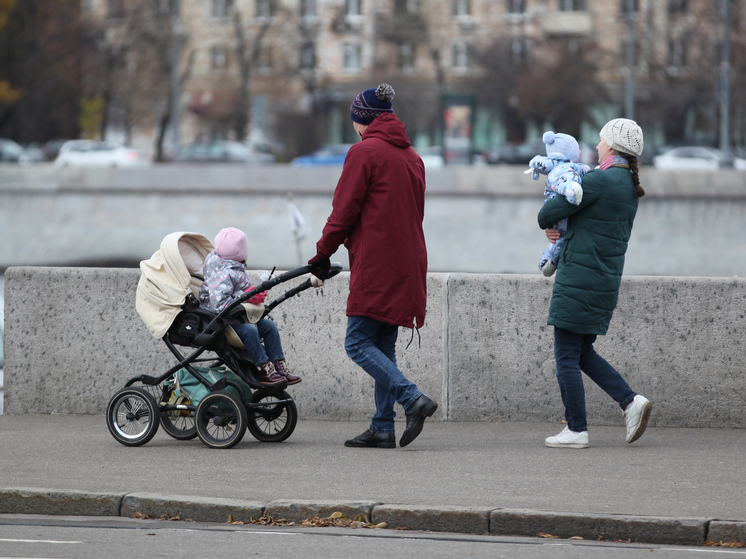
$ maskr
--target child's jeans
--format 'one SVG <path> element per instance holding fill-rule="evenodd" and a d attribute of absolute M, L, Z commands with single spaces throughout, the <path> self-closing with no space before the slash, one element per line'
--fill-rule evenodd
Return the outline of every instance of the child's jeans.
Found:
<path fill-rule="evenodd" d="M 270 360 L 273 361 L 284 359 L 283 351 L 277 326 L 274 321 L 264 318 L 259 321 L 256 325 L 247 323 L 232 324 L 231 326 L 242 341 L 253 363 L 258 366 L 263 364 Z M 264 342 L 264 347 L 262 344 L 262 339 Z"/>

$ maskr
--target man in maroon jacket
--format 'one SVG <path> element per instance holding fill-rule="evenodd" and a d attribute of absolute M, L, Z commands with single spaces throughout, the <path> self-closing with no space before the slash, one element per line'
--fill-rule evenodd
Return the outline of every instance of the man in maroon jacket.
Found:
<path fill-rule="evenodd" d="M 328 271 L 330 258 L 343 242 L 349 253 L 350 269 L 350 290 L 347 307 L 348 324 L 345 345 L 348 356 L 374 378 L 376 411 L 369 428 L 362 434 L 345 442 L 346 447 L 395 448 L 394 402 L 398 402 L 405 410 L 406 426 L 399 443 L 402 447 L 412 442 L 421 432 L 425 419 L 435 412 L 437 404 L 421 392 L 396 366 L 395 348 L 399 327 L 420 328 L 425 323 L 427 254 L 422 224 L 424 214 L 425 172 L 422 160 L 412 148 L 403 123 L 393 114 L 392 102 L 394 91 L 390 85 L 382 84 L 357 95 L 351 106 L 352 125 L 362 140 L 349 149 L 333 199 L 333 209 L 317 245 L 317 254 L 308 263 L 315 266 L 314 274 L 323 279 Z"/>

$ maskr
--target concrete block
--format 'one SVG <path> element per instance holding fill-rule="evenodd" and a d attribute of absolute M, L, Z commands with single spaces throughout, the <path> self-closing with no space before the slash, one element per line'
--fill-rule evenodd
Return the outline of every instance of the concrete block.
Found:
<path fill-rule="evenodd" d="M 380 505 L 373 508 L 372 522 L 376 524 L 386 521 L 388 529 L 403 528 L 414 530 L 478 534 L 489 534 L 489 520 L 491 508 L 448 506 L 433 507 L 421 505 Z"/>
<path fill-rule="evenodd" d="M 368 375 L 345 354 L 344 345 L 347 324 L 346 305 L 349 288 L 349 273 L 344 273 L 327 281 L 322 291 L 307 290 L 296 299 L 287 300 L 272 313 L 280 330 L 287 359 L 293 372 L 303 377 L 303 382 L 292 387 L 292 394 L 297 403 L 300 418 L 360 421 L 368 420 L 375 412 L 373 379 Z M 430 274 L 427 281 L 428 297 L 425 324 L 418 333 L 401 327 L 397 344 L 397 364 L 407 377 L 434 400 L 443 402 L 443 356 L 442 349 L 444 312 L 442 290 L 443 274 Z M 442 418 L 441 407 L 435 414 L 435 419 Z M 403 410 L 398 407 L 399 419 L 404 417 Z"/>
<path fill-rule="evenodd" d="M 0 488 L 0 513 L 7 514 L 34 514 L 88 516 L 119 516 L 120 505 L 124 494 L 112 493 L 100 493 L 71 490 L 65 491 L 53 489 L 14 487 L 9 488 Z"/>
<path fill-rule="evenodd" d="M 63 414 L 103 414 L 110 398 L 131 376 L 164 372 L 173 359 L 164 344 L 150 335 L 135 310 L 135 295 L 140 269 L 60 268 L 12 268 L 7 271 L 5 285 L 6 322 L 5 413 L 18 414 L 58 413 Z"/>
<path fill-rule="evenodd" d="M 534 537 L 545 534 L 562 538 L 579 537 L 583 539 L 611 541 L 615 540 L 676 545 L 704 545 L 708 519 L 674 519 L 655 517 L 591 514 L 553 512 L 507 509 L 496 509 L 490 515 L 490 533 L 494 535 L 509 535 Z"/>
<path fill-rule="evenodd" d="M 599 336 L 594 348 L 624 376 L 632 389 L 655 401 L 650 426 L 693 427 L 746 427 L 746 388 L 741 357 L 746 349 L 746 340 L 737 333 L 745 317 L 742 301 L 746 299 L 746 281 L 735 278 L 658 278 L 633 276 L 623 278 L 619 300 L 607 336 Z M 565 416 L 555 375 L 552 327 L 546 325 L 553 281 L 540 276 L 453 274 L 448 277 L 446 304 L 448 308 L 447 347 L 448 419 L 468 421 L 559 421 Z M 620 407 L 585 376 L 588 423 L 600 425 L 624 425 Z"/>
<path fill-rule="evenodd" d="M 562 417 L 561 402 L 554 377 L 553 330 L 545 325 L 551 292 L 551 282 L 542 276 L 467 274 L 452 274 L 448 276 L 447 295 L 448 320 L 446 346 L 448 376 L 447 380 L 449 405 L 448 419 L 458 421 L 536 421 L 557 420 Z"/>
<path fill-rule="evenodd" d="M 735 541 L 746 545 L 746 522 L 717 520 L 714 520 L 709 523 L 709 529 L 707 533 L 707 540 L 719 543 L 729 543 Z"/>
<path fill-rule="evenodd" d="M 124 496 L 121 507 L 121 516 L 131 517 L 138 513 L 151 517 L 159 518 L 163 517 L 170 518 L 178 517 L 182 520 L 192 520 L 202 522 L 224 523 L 230 521 L 247 521 L 260 518 L 263 514 L 266 503 L 254 501 L 224 498 L 216 498 L 162 495 L 142 493 L 132 493 Z"/>
<path fill-rule="evenodd" d="M 271 502 L 266 506 L 264 514 L 276 520 L 284 519 L 291 522 L 300 523 L 305 520 L 315 517 L 326 518 L 339 511 L 346 517 L 353 520 L 359 515 L 365 519 L 371 519 L 373 508 L 379 503 L 372 501 L 360 501 L 342 502 L 331 500 L 316 501 L 308 500 L 276 500 Z"/>

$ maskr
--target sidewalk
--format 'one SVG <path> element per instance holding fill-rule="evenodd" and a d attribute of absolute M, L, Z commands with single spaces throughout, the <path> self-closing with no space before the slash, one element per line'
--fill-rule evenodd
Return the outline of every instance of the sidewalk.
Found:
<path fill-rule="evenodd" d="M 387 522 L 388 527 L 535 536 L 540 532 L 566 537 L 620 539 L 654 543 L 702 544 L 705 540 L 746 542 L 746 430 L 650 428 L 636 444 L 625 444 L 623 427 L 590 427 L 590 450 L 545 449 L 543 439 L 562 430 L 561 424 L 426 422 L 422 435 L 405 449 L 348 449 L 342 441 L 364 431 L 367 423 L 300 421 L 293 435 L 282 444 L 258 443 L 248 432 L 236 449 L 211 450 L 198 441 L 174 441 L 161 430 L 146 446 L 130 448 L 118 444 L 108 432 L 103 416 L 1 415 L 0 420 L 0 513 L 151 515 L 224 522 L 229 513 L 235 521 L 265 515 L 297 521 L 339 510 L 352 518 L 356 512 L 366 513 L 372 523 Z M 397 423 L 397 440 L 404 425 Z"/>

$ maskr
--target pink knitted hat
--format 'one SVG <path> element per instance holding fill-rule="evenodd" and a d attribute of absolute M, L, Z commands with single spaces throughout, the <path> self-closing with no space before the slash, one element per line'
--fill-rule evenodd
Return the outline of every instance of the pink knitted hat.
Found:
<path fill-rule="evenodd" d="M 248 252 L 248 240 L 244 232 L 236 228 L 230 227 L 222 229 L 216 236 L 214 243 L 216 252 L 221 258 L 233 260 L 238 262 L 242 262 L 247 258 Z"/>

